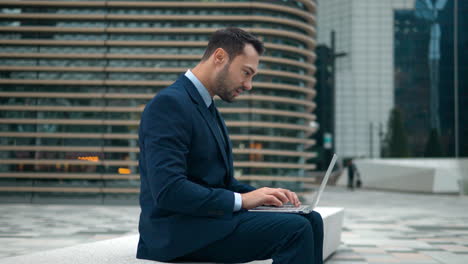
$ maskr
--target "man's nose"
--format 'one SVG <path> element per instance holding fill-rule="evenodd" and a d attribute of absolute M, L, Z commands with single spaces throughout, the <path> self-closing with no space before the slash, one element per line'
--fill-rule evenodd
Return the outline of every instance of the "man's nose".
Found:
<path fill-rule="evenodd" d="M 244 81 L 243 85 L 245 90 L 251 90 L 252 88 L 252 81 L 250 80 L 246 80 L 248 81 Z"/>

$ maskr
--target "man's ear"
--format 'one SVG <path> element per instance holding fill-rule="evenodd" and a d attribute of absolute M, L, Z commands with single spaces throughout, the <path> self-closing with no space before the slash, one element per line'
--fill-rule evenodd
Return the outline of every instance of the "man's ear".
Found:
<path fill-rule="evenodd" d="M 228 56 L 227 52 L 223 49 L 221 48 L 219 48 L 215 50 L 213 54 L 215 64 L 219 65 L 223 64 L 229 59 Z"/>

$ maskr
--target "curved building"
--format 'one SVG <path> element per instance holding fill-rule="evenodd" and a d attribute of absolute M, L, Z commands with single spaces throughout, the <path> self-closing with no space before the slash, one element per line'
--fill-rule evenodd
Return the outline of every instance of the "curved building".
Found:
<path fill-rule="evenodd" d="M 69 196 L 97 200 L 107 197 L 138 192 L 138 123 L 143 106 L 161 89 L 172 83 L 179 75 L 195 65 L 200 59 L 211 33 L 217 29 L 228 26 L 237 26 L 253 33 L 263 40 L 267 49 L 260 63 L 260 72 L 254 80 L 254 90 L 238 97 L 238 102 L 231 104 L 218 101 L 218 106 L 226 121 L 233 144 L 236 177 L 256 185 L 283 186 L 300 189 L 307 171 L 315 167 L 310 161 L 316 154 L 309 149 L 316 143 L 310 137 L 315 131 L 313 125 L 314 91 L 315 4 L 313 0 L 277 1 L 195 1 L 26 1 L 4 0 L 0 5 L 0 195 L 9 199 L 44 199 Z"/>

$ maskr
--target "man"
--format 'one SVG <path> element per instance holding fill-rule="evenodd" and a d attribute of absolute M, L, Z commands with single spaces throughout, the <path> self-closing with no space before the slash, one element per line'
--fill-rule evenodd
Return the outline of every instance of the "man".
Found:
<path fill-rule="evenodd" d="M 359 188 L 362 186 L 362 182 L 359 171 L 358 170 L 353 160 L 354 159 L 350 159 L 348 163 L 348 187 L 350 190 L 354 190 L 354 186 L 357 186 L 355 187 Z M 356 180 L 354 180 L 355 178 L 356 175 Z"/>
<path fill-rule="evenodd" d="M 273 258 L 274 263 L 322 263 L 323 221 L 317 212 L 306 215 L 250 212 L 246 210 L 262 205 L 280 205 L 289 202 L 297 206 L 301 204 L 296 194 L 288 190 L 275 188 L 264 188 L 256 189 L 251 186 L 239 183 L 233 176 L 232 146 L 225 124 L 214 104 L 213 98 L 216 94 L 224 101 L 231 102 L 244 91 L 252 89 L 252 78 L 257 72 L 259 57 L 264 52 L 263 44 L 252 35 L 238 28 L 226 28 L 213 34 L 200 63 L 180 77 L 175 83 L 159 92 L 147 105 L 143 113 L 139 130 L 141 189 L 140 199 L 141 211 L 139 226 L 140 237 L 136 258 L 164 261 L 203 261 L 231 263 Z"/>
<path fill-rule="evenodd" d="M 357 169 L 353 162 L 353 159 L 349 159 L 348 164 L 348 189 L 353 190 L 354 190 L 354 176 L 357 171 Z"/>

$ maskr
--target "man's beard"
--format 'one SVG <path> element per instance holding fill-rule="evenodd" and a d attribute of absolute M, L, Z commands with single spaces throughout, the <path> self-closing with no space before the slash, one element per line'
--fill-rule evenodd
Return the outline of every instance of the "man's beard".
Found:
<path fill-rule="evenodd" d="M 215 94 L 219 96 L 222 100 L 229 103 L 234 102 L 235 96 L 234 98 L 233 92 L 238 89 L 242 87 L 237 88 L 237 89 L 233 89 L 234 85 L 231 85 L 231 81 L 229 79 L 229 68 L 230 64 L 226 64 L 224 67 L 215 78 Z"/>

